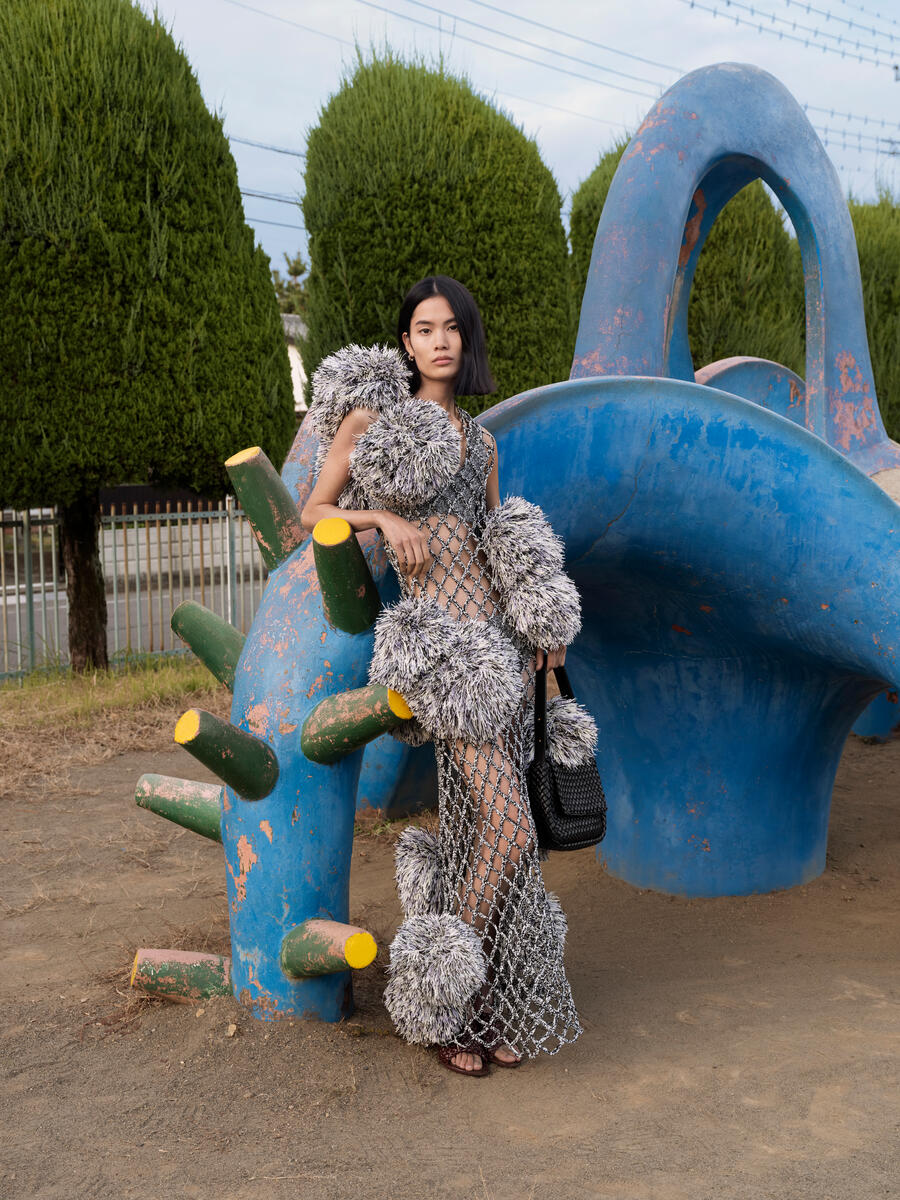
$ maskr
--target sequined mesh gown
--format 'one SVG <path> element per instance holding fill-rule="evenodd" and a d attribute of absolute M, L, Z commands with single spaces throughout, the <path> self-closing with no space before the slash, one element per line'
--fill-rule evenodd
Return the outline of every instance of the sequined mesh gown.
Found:
<path fill-rule="evenodd" d="M 410 580 L 401 573 L 391 546 L 386 548 L 406 596 L 428 595 L 456 620 L 496 622 L 518 651 L 526 698 L 508 725 L 491 740 L 477 744 L 460 739 L 436 740 L 439 807 L 439 849 L 443 908 L 477 931 L 487 960 L 487 981 L 470 1002 L 455 1044 L 507 1045 L 516 1053 L 529 1058 L 542 1051 L 553 1053 L 581 1033 L 563 963 L 565 921 L 556 899 L 545 892 L 526 789 L 525 772 L 530 751 L 534 674 L 533 654 L 505 621 L 478 541 L 487 515 L 485 489 L 496 451 L 491 435 L 461 411 L 465 454 L 463 464 L 439 494 L 417 509 L 402 513 L 426 534 L 433 560 L 423 580 Z"/>

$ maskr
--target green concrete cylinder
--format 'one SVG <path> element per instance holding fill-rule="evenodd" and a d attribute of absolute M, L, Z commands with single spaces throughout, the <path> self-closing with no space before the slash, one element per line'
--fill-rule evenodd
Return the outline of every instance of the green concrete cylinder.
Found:
<path fill-rule="evenodd" d="M 371 934 L 360 928 L 328 920 L 310 919 L 288 931 L 281 944 L 281 965 L 286 974 L 297 979 L 344 972 L 348 966 L 358 970 L 369 965 L 377 955 L 377 946 Z"/>
<path fill-rule="evenodd" d="M 271 747 L 260 739 L 203 710 L 189 709 L 179 720 L 175 727 L 174 739 L 245 800 L 260 800 L 272 791 L 277 781 L 279 771 L 277 758 Z"/>
<path fill-rule="evenodd" d="M 306 538 L 296 503 L 264 452 L 258 447 L 251 447 L 232 456 L 225 462 L 236 496 L 253 529 L 265 563 L 271 571 L 287 558 Z"/>
<path fill-rule="evenodd" d="M 324 612 L 327 620 L 335 629 L 352 634 L 363 633 L 375 622 L 381 607 L 381 602 L 369 568 L 354 532 L 348 522 L 342 518 L 334 517 L 318 521 L 313 531 L 314 559 L 320 585 Z"/>
<path fill-rule="evenodd" d="M 130 983 L 149 995 L 180 1003 L 196 1004 L 215 995 L 231 995 L 231 959 L 225 956 L 160 949 L 138 949 L 135 956 Z"/>
<path fill-rule="evenodd" d="M 233 691 L 235 670 L 245 641 L 243 634 L 220 616 L 209 609 L 189 599 L 179 605 L 171 615 L 171 628 L 190 648 L 196 656 L 229 691 Z"/>
<path fill-rule="evenodd" d="M 307 759 L 322 764 L 332 764 L 384 733 L 396 728 L 412 717 L 412 713 L 402 696 L 397 692 L 383 685 L 370 685 L 365 687 L 331 695 L 322 700 L 307 717 L 301 731 L 301 748 Z"/>
<path fill-rule="evenodd" d="M 221 805 L 223 788 L 219 785 L 148 773 L 141 776 L 135 789 L 135 803 L 139 806 L 213 840 L 221 842 Z"/>

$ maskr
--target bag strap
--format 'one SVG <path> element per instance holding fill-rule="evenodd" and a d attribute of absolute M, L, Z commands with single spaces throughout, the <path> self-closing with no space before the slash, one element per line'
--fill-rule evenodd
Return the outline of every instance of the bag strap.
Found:
<path fill-rule="evenodd" d="M 564 666 L 554 667 L 554 672 L 561 696 L 570 699 L 574 699 L 574 693 L 568 675 Z"/>
<path fill-rule="evenodd" d="M 544 761 L 546 750 L 546 665 L 535 671 L 534 724 L 534 747 L 533 762 Z"/>

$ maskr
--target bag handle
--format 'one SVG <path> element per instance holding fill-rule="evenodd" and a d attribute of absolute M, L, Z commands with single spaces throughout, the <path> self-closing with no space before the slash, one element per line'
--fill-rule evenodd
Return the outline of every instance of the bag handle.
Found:
<path fill-rule="evenodd" d="M 535 716 L 534 735 L 534 750 L 533 761 L 543 761 L 546 756 L 546 697 L 547 671 L 546 664 L 535 671 L 535 688 L 534 711 Z M 553 668 L 561 696 L 574 700 L 574 693 L 567 672 L 563 666 Z"/>

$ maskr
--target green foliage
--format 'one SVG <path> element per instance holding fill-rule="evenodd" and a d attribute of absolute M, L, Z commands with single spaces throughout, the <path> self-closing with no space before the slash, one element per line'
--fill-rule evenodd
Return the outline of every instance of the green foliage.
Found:
<path fill-rule="evenodd" d="M 234 451 L 258 442 L 279 463 L 291 438 L 293 412 L 288 361 L 266 259 L 243 220 L 236 170 L 218 117 L 208 111 L 188 62 L 160 21 L 121 0 L 5 0 L 0 9 L 0 278 L 4 317 L 0 327 L 0 495 L 3 504 L 69 503 L 103 485 L 147 480 L 184 484 L 212 493 L 227 484 L 221 462 Z"/>
<path fill-rule="evenodd" d="M 286 272 L 284 278 L 277 269 L 272 271 L 272 279 L 280 312 L 304 316 L 307 308 L 307 281 L 305 277 L 308 272 L 308 268 L 299 252 L 292 258 L 285 252 L 284 257 Z"/>
<path fill-rule="evenodd" d="M 757 181 L 740 191 L 723 209 L 709 234 L 697 264 L 688 311 L 688 329 L 693 360 L 697 367 L 734 355 L 761 357 L 780 363 L 803 377 L 805 373 L 805 315 L 802 265 L 797 241 L 789 234 L 762 184 Z"/>
<path fill-rule="evenodd" d="M 692 356 L 697 367 L 734 355 L 756 356 L 779 362 L 803 376 L 805 368 L 805 327 L 802 267 L 797 242 L 791 237 L 761 183 L 755 182 L 736 195 L 725 207 L 715 223 L 700 254 L 692 286 L 688 315 L 688 329 Z M 571 224 L 572 272 L 577 309 L 581 302 L 587 278 L 593 243 L 605 200 L 626 143 L 618 142 L 601 160 L 573 197 Z"/>
<path fill-rule="evenodd" d="M 394 342 L 397 314 L 404 294 L 415 281 L 432 273 L 457 277 L 474 294 L 484 318 L 491 364 L 499 389 L 492 399 L 474 398 L 467 406 L 471 412 L 525 389 L 568 377 L 573 342 L 567 281 L 566 246 L 558 190 L 535 145 L 500 112 L 443 69 L 401 62 L 389 53 L 362 61 L 325 107 L 308 141 L 303 209 L 311 256 L 304 362 L 310 375 L 322 358 L 346 342 Z"/>
<path fill-rule="evenodd" d="M 883 190 L 875 204 L 865 204 L 850 200 L 850 211 L 855 231 L 862 278 L 864 308 L 876 390 L 883 419 L 889 436 L 900 441 L 900 200 Z"/>

